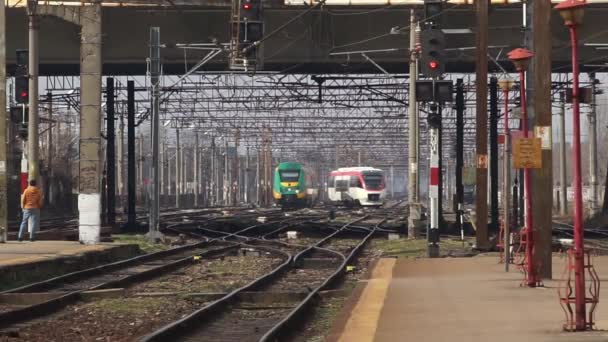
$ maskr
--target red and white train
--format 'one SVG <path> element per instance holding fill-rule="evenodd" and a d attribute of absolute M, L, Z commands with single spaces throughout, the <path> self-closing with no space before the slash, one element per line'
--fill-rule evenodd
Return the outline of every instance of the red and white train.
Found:
<path fill-rule="evenodd" d="M 383 170 L 370 167 L 350 167 L 346 168 L 340 168 L 331 172 L 328 182 L 328 197 L 331 202 L 338 204 L 364 206 L 381 206 L 384 202 L 386 195 L 386 183 Z"/>

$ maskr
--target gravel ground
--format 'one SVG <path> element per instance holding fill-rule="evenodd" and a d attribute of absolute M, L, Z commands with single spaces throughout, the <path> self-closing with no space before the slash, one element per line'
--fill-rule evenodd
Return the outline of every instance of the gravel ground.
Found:
<path fill-rule="evenodd" d="M 206 302 L 197 302 L 194 298 L 182 296 L 142 297 L 135 295 L 139 292 L 179 292 L 183 293 L 224 292 L 240 287 L 274 268 L 281 260 L 262 253 L 262 257 L 250 255 L 231 255 L 213 259 L 204 260 L 153 281 L 130 288 L 128 294 L 121 298 L 100 300 L 92 303 L 81 303 L 69 307 L 58 314 L 27 326 L 20 330 L 17 336 L 9 337 L 0 337 L 1 341 L 132 341 L 190 313 L 204 306 Z"/>
<path fill-rule="evenodd" d="M 139 297 L 129 298 L 106 299 L 97 302 L 71 306 L 62 314 L 32 325 L 20 331 L 16 337 L 5 337 L 3 341 L 110 341 L 115 342 L 132 341 L 162 326 L 169 321 L 178 319 L 188 314 L 202 305 L 194 301 L 173 297 L 145 298 Z"/>
<path fill-rule="evenodd" d="M 196 293 L 215 292 L 222 292 L 237 288 L 245 285 L 263 274 L 268 272 L 277 266 L 282 260 L 263 253 L 262 253 L 263 258 L 251 255 L 241 256 L 232 255 L 214 259 L 204 259 L 197 263 L 179 270 L 170 274 L 159 278 L 155 281 L 135 286 L 131 289 L 136 292 L 192 292 Z"/>

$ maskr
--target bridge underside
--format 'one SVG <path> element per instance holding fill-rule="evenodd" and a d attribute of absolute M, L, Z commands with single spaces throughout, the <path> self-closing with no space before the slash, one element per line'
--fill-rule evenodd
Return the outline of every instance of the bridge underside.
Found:
<path fill-rule="evenodd" d="M 391 28 L 408 26 L 409 8 L 395 6 L 387 9 L 371 10 L 367 8 L 327 8 L 306 15 L 264 43 L 263 50 L 266 70 L 296 73 L 377 73 L 378 69 L 359 54 L 344 56 L 330 56 L 330 52 L 338 52 L 398 48 L 395 52 L 369 53 L 370 57 L 389 72 L 407 73 L 407 48 L 409 44 L 407 34 L 389 35 Z M 105 7 L 103 13 L 103 57 L 105 74 L 145 75 L 148 46 L 149 26 L 160 26 L 162 43 L 209 43 L 214 37 L 220 42 L 228 42 L 229 8 L 185 8 L 175 9 L 120 7 Z M 46 17 L 41 21 L 40 44 L 40 70 L 42 75 L 77 75 L 79 71 L 80 36 L 75 26 L 52 17 Z M 499 47 L 490 49 L 490 54 L 508 70 L 512 65 L 505 60 L 508 49 L 520 46 L 523 39 L 522 27 L 513 23 L 521 23 L 521 8 L 511 6 L 494 8 L 490 14 L 490 45 Z M 475 67 L 475 33 L 449 35 L 447 40 L 449 52 L 448 72 L 461 73 L 473 72 Z M 27 47 L 27 17 L 23 8 L 11 8 L 7 14 L 7 53 L 10 73 L 14 63 L 14 49 Z M 557 14 L 553 14 L 553 64 L 556 72 L 569 71 L 569 42 L 567 32 Z M 599 30 L 608 14 L 608 7 L 595 7 L 587 12 L 581 35 L 583 42 L 608 43 L 608 32 Z M 191 65 L 199 60 L 204 54 L 189 51 L 186 57 L 182 49 L 168 48 L 162 51 L 165 74 L 177 74 L 185 72 L 185 59 Z M 469 28 L 474 32 L 476 23 L 474 6 L 460 5 L 444 13 L 444 28 Z M 304 8 L 283 8 L 266 9 L 266 32 L 270 32 L 302 12 Z M 598 65 L 606 60 L 601 52 L 591 47 L 581 47 L 581 63 Z M 206 65 L 203 70 L 227 70 L 227 56 L 222 54 Z M 499 70 L 495 62 L 490 62 L 489 68 Z"/>

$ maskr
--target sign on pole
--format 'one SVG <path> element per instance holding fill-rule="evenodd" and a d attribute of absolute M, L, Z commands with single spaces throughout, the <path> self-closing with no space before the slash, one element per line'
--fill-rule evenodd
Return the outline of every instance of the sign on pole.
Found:
<path fill-rule="evenodd" d="M 513 151 L 514 167 L 518 169 L 522 169 L 527 168 L 537 169 L 542 167 L 542 166 L 541 138 L 518 138 L 513 141 Z"/>

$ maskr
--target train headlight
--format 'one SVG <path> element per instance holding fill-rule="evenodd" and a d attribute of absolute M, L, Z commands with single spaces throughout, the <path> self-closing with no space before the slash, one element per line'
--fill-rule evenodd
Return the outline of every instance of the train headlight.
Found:
<path fill-rule="evenodd" d="M 298 190 L 300 189 L 297 189 L 295 191 L 297 195 L 300 191 Z"/>

